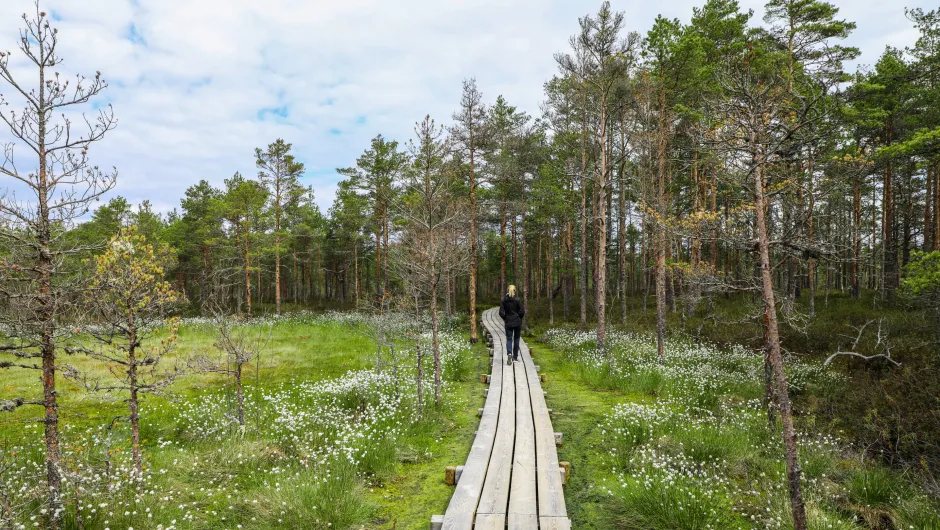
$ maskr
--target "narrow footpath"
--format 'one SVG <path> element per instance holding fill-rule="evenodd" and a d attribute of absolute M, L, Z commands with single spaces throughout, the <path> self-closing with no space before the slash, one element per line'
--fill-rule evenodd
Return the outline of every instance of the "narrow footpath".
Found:
<path fill-rule="evenodd" d="M 520 345 L 520 362 L 507 364 L 505 337 L 502 321 L 496 308 L 483 312 L 483 325 L 492 342 L 491 357 L 491 373 L 482 377 L 488 384 L 485 406 L 480 412 L 480 423 L 466 464 L 453 470 L 454 492 L 445 514 L 433 516 L 430 530 L 468 530 L 475 529 L 564 530 L 572 528 L 566 509 L 563 487 L 567 470 L 559 464 L 556 447 L 561 441 L 561 435 L 553 431 L 550 414 L 541 385 L 539 367 L 535 364 L 529 347 L 522 341 Z"/>

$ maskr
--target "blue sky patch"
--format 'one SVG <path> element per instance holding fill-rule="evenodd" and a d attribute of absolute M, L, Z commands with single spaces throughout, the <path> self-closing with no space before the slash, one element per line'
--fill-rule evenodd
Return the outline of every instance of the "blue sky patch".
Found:
<path fill-rule="evenodd" d="M 96 111 L 107 107 L 113 102 L 112 98 L 101 96 L 97 97 L 99 98 L 92 99 L 91 104 L 92 109 Z"/>
<path fill-rule="evenodd" d="M 264 108 L 258 111 L 257 116 L 258 120 L 264 121 L 266 119 L 271 118 L 275 118 L 286 119 L 289 115 L 289 111 L 286 105 L 278 107 Z"/>
<path fill-rule="evenodd" d="M 187 93 L 191 93 L 195 90 L 209 85 L 213 82 L 211 77 L 204 77 L 189 83 L 187 87 Z"/>
<path fill-rule="evenodd" d="M 128 29 L 127 33 L 125 37 L 131 42 L 135 44 L 146 46 L 146 41 L 138 30 L 135 24 L 131 23 Z"/>

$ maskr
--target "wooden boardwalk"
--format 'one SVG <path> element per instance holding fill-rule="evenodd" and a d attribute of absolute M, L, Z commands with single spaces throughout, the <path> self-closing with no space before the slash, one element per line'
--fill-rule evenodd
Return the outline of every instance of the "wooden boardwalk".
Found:
<path fill-rule="evenodd" d="M 527 345 L 520 342 L 520 362 L 507 364 L 504 326 L 497 309 L 489 309 L 482 314 L 483 326 L 493 338 L 493 352 L 487 395 L 478 430 L 465 465 L 457 473 L 456 487 L 445 515 L 432 518 L 431 529 L 458 530 L 484 529 L 537 530 L 561 530 L 572 528 L 566 510 L 563 489 L 565 471 L 559 464 L 556 448 L 556 440 L 539 375 Z"/>

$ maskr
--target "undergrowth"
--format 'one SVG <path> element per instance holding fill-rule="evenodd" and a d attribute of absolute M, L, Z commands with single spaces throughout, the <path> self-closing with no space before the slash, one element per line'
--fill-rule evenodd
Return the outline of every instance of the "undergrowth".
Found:
<path fill-rule="evenodd" d="M 606 350 L 597 350 L 592 333 L 556 328 L 543 334 L 544 341 L 561 356 L 556 372 L 569 372 L 582 384 L 594 391 L 605 391 L 621 397 L 606 413 L 601 424 L 600 449 L 613 479 L 600 509 L 613 515 L 606 524 L 638 530 L 681 530 L 793 528 L 778 424 L 770 425 L 762 403 L 763 356 L 742 346 L 721 347 L 677 333 L 667 341 L 665 359 L 658 359 L 654 336 L 638 332 L 609 331 Z M 915 481 L 865 456 L 836 432 L 818 432 L 812 414 L 804 410 L 798 411 L 799 439 L 807 512 L 811 529 L 870 529 L 877 530 L 934 528 L 938 520 L 938 505 Z M 847 378 L 815 362 L 791 357 L 787 361 L 791 393 L 802 401 L 846 390 Z"/>

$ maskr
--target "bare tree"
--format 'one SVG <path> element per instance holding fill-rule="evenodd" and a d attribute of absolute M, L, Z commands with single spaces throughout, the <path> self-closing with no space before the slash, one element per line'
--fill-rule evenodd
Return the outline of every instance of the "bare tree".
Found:
<path fill-rule="evenodd" d="M 403 175 L 402 196 L 398 206 L 401 217 L 405 220 L 404 232 L 393 256 L 393 264 L 417 299 L 426 299 L 431 317 L 432 349 L 434 360 L 435 401 L 438 405 L 441 400 L 441 368 L 439 344 L 439 326 L 438 303 L 442 280 L 463 271 L 468 261 L 466 225 L 468 209 L 458 200 L 456 173 L 445 164 L 448 154 L 449 144 L 443 138 L 443 130 L 428 116 L 415 126 L 416 142 L 409 142 L 409 150 L 413 159 L 412 168 Z"/>
<path fill-rule="evenodd" d="M 217 303 L 211 309 L 217 334 L 214 346 L 225 355 L 224 361 L 211 358 L 207 355 L 199 355 L 190 360 L 189 365 L 192 371 L 200 373 L 217 373 L 231 379 L 235 395 L 235 422 L 243 429 L 245 425 L 245 401 L 244 382 L 245 370 L 252 362 L 260 359 L 262 353 L 270 342 L 273 327 L 259 328 L 253 333 L 243 326 L 239 326 L 236 320 L 224 312 Z"/>
<path fill-rule="evenodd" d="M 68 257 L 84 250 L 68 244 L 66 233 L 75 221 L 88 212 L 91 204 L 115 185 L 117 170 L 105 173 L 89 162 L 88 153 L 91 144 L 102 139 L 117 123 L 110 105 L 99 110 L 96 117 L 78 116 L 73 109 L 89 102 L 108 87 L 98 71 L 91 79 L 79 75 L 71 82 L 56 69 L 63 62 L 57 53 L 58 34 L 37 2 L 34 16 L 23 15 L 24 26 L 17 46 L 38 78 L 33 88 L 16 78 L 10 65 L 11 53 L 0 51 L 0 78 L 12 91 L 10 98 L 0 94 L 0 107 L 9 107 L 11 103 L 24 106 L 21 110 L 0 110 L 0 117 L 14 140 L 5 144 L 0 176 L 10 179 L 0 197 L 0 241 L 5 247 L 0 262 L 0 300 L 4 306 L 0 317 L 7 337 L 0 346 L 0 355 L 11 359 L 0 361 L 0 368 L 40 371 L 43 391 L 42 399 L 20 397 L 4 402 L 0 410 L 13 410 L 23 405 L 38 405 L 44 408 L 44 436 L 49 526 L 57 529 L 62 513 L 56 370 L 56 344 L 70 332 L 59 327 L 59 317 L 74 311 L 73 296 L 83 285 L 66 265 Z M 26 148 L 22 157 L 15 150 L 16 145 Z"/>
<path fill-rule="evenodd" d="M 421 302 L 422 292 L 419 288 L 419 282 L 411 281 L 406 281 L 404 285 L 406 295 L 399 299 L 397 305 L 401 314 L 410 317 L 410 325 L 405 329 L 405 334 L 409 341 L 415 345 L 416 369 L 415 378 L 417 407 L 419 414 L 423 414 L 424 400 L 424 386 L 423 381 L 424 371 L 423 364 L 424 358 L 421 340 L 421 330 L 426 327 L 425 316 L 421 311 Z M 391 261 L 392 266 L 399 270 L 399 259 L 404 258 L 404 253 L 397 253 L 390 255 L 393 259 Z"/>

